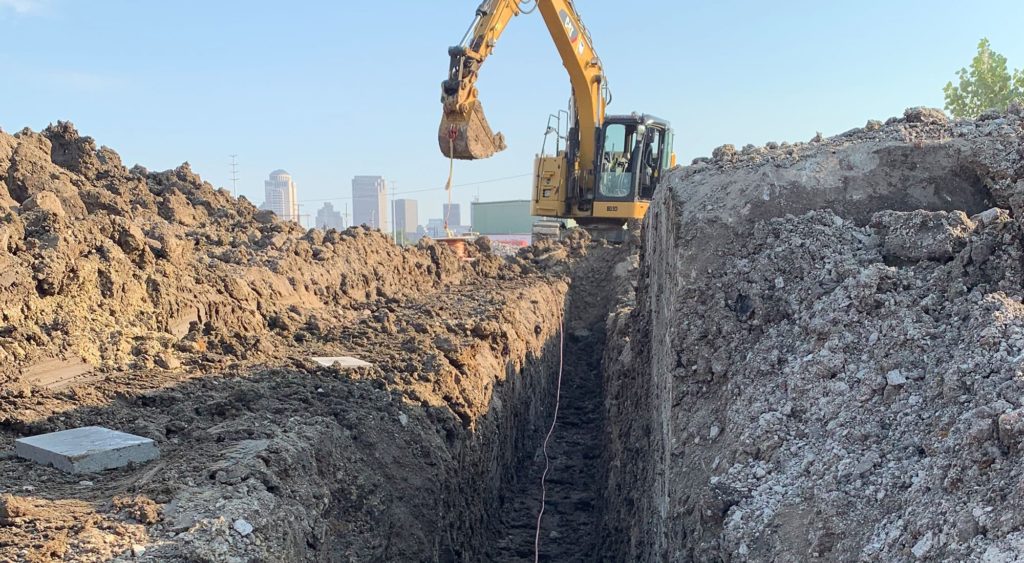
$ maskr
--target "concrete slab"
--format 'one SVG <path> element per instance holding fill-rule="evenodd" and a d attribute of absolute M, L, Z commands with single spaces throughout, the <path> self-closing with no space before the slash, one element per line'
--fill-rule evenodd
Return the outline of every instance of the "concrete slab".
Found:
<path fill-rule="evenodd" d="M 92 374 L 94 367 L 77 358 L 68 359 L 50 358 L 36 363 L 23 371 L 22 381 L 32 385 L 53 390 L 58 390 L 99 378 L 100 376 L 87 377 Z"/>
<path fill-rule="evenodd" d="M 142 463 L 159 458 L 159 450 L 153 440 L 96 426 L 92 426 L 45 434 L 15 440 L 15 452 L 18 456 L 74 474 L 90 473 L 127 466 L 130 463 Z"/>
<path fill-rule="evenodd" d="M 325 367 L 331 367 L 337 364 L 340 368 L 347 369 L 366 367 L 372 367 L 373 364 L 353 357 L 345 356 L 339 357 L 312 357 L 311 360 Z"/>

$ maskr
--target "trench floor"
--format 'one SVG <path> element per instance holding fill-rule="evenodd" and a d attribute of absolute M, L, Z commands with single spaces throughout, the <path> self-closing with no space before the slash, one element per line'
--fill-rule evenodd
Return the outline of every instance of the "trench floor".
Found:
<path fill-rule="evenodd" d="M 598 539 L 598 504 L 603 416 L 601 363 L 604 335 L 579 331 L 566 333 L 561 399 L 558 421 L 547 451 L 551 464 L 546 482 L 547 494 L 540 536 L 540 561 L 561 562 L 590 562 L 598 560 L 594 552 Z M 541 478 L 545 465 L 541 444 L 537 444 L 536 456 L 518 474 L 515 482 L 502 497 L 501 529 L 489 548 L 488 560 L 498 562 L 515 562 L 534 561 L 537 520 L 541 499 Z M 545 423 L 545 433 L 550 424 L 549 418 Z"/>

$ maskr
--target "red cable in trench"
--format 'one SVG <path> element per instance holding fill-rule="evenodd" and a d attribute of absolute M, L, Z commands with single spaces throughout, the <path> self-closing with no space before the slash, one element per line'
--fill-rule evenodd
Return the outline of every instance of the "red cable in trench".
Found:
<path fill-rule="evenodd" d="M 550 462 L 547 449 L 550 440 L 554 432 L 557 422 L 560 404 L 560 397 L 564 364 L 564 315 L 560 321 L 559 332 L 560 336 L 559 359 L 559 366 L 556 393 L 554 415 L 551 426 L 545 438 L 543 445 L 543 450 L 545 461 L 545 468 L 541 480 L 542 495 L 540 508 L 537 519 L 535 542 L 535 555 L 534 562 L 539 563 L 541 527 L 541 523 L 545 508 L 546 496 L 546 480 L 550 467 Z"/>

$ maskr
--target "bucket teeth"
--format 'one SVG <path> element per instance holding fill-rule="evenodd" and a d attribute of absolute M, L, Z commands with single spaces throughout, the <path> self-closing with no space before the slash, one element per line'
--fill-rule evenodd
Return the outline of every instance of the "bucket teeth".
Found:
<path fill-rule="evenodd" d="M 484 115 L 482 107 L 479 101 L 474 101 L 466 113 L 450 112 L 445 111 L 439 128 L 438 139 L 441 152 L 447 157 L 462 160 L 473 160 L 489 158 L 507 147 L 502 133 L 493 133 Z M 451 138 L 454 131 L 454 139 Z"/>

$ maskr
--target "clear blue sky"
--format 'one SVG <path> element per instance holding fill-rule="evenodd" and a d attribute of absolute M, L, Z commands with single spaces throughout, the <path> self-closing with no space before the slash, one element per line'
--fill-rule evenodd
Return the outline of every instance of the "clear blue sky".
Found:
<path fill-rule="evenodd" d="M 397 182 L 398 193 L 420 200 L 420 222 L 440 215 L 444 191 L 407 192 L 443 186 L 448 168 L 434 140 L 440 115 L 439 84 L 448 69 L 447 46 L 458 42 L 473 16 L 478 0 L 339 1 L 183 0 L 0 0 L 0 127 L 12 132 L 26 126 L 37 130 L 58 119 L 72 120 L 80 131 L 119 151 L 126 162 L 164 170 L 185 161 L 215 185 L 230 186 L 229 154 L 239 154 L 241 193 L 261 204 L 263 179 L 275 168 L 289 169 L 298 183 L 304 213 L 313 213 L 326 198 L 342 209 L 350 196 L 350 178 L 357 174 L 383 175 Z M 996 0 L 966 4 L 951 0 L 824 2 L 818 0 L 689 2 L 676 0 L 576 1 L 604 62 L 616 97 L 611 112 L 645 111 L 673 121 L 681 162 L 710 152 L 716 145 L 808 140 L 818 131 L 835 134 L 916 105 L 943 106 L 941 87 L 972 57 L 978 40 L 986 35 L 1014 67 L 1024 67 L 1024 1 Z M 479 89 L 491 124 L 506 134 L 510 149 L 490 160 L 456 164 L 457 185 L 517 176 L 513 179 L 457 188 L 454 201 L 467 205 L 478 192 L 482 200 L 529 198 L 533 155 L 539 150 L 547 115 L 567 105 L 568 80 L 538 14 L 514 20 L 484 71 Z"/>

